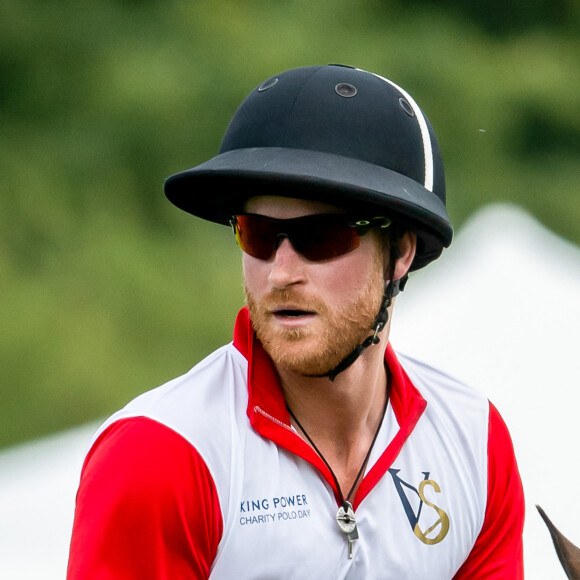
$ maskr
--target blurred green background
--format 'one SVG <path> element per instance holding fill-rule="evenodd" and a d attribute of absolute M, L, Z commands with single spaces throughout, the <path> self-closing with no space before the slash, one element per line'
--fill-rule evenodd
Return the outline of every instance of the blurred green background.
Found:
<path fill-rule="evenodd" d="M 343 63 L 385 75 L 407 89 L 421 105 L 436 129 L 446 164 L 449 212 L 456 228 L 482 204 L 507 200 L 527 208 L 546 226 L 575 243 L 580 243 L 580 4 L 575 0 L 393 0 L 329 1 L 262 0 L 195 2 L 160 0 L 4 0 L 0 5 L 0 318 L 0 446 L 10 445 L 108 415 L 139 393 L 184 372 L 213 349 L 231 339 L 232 322 L 243 300 L 238 251 L 228 230 L 184 215 L 165 200 L 161 189 L 166 176 L 202 162 L 216 153 L 224 130 L 238 103 L 261 81 L 284 69 L 313 64 Z M 549 297 L 549 283 L 539 271 L 537 289 L 539 309 Z"/>

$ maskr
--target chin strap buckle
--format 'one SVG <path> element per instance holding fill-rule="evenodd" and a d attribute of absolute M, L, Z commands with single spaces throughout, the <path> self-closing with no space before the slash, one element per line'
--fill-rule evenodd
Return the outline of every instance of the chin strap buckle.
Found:
<path fill-rule="evenodd" d="M 373 335 L 369 336 L 360 344 L 332 370 L 326 374 L 333 382 L 336 376 L 354 363 L 366 348 L 374 344 L 378 344 L 380 341 L 379 333 L 384 329 L 387 323 L 389 315 L 388 310 L 392 302 L 392 298 L 401 292 L 404 288 L 408 278 L 406 273 L 402 278 L 388 282 L 386 285 L 380 309 L 375 319 L 373 327 Z"/>

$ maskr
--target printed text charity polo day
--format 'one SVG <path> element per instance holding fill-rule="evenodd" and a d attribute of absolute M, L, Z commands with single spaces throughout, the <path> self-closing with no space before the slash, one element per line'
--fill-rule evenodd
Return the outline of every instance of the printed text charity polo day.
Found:
<path fill-rule="evenodd" d="M 245 525 L 258 524 L 272 522 L 279 520 L 286 520 L 301 519 L 310 517 L 310 510 L 303 507 L 308 505 L 307 499 L 305 494 L 297 494 L 297 495 L 274 497 L 270 499 L 266 498 L 255 500 L 245 500 L 240 503 L 240 512 L 243 514 L 252 514 L 240 516 L 240 524 Z M 279 511 L 275 514 L 269 513 L 261 513 L 257 514 L 254 512 L 266 512 L 271 509 L 284 510 Z M 291 508 L 294 507 L 299 507 L 304 509 L 294 509 L 289 510 L 284 508 Z"/>

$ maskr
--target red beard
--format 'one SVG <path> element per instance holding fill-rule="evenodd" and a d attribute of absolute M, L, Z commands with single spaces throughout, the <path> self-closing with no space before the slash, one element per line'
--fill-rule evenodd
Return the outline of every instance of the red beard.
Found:
<path fill-rule="evenodd" d="M 376 274 L 361 290 L 355 298 L 333 310 L 317 297 L 304 295 L 300 292 L 293 289 L 275 289 L 258 302 L 246 287 L 246 297 L 251 319 L 258 338 L 276 366 L 307 376 L 323 376 L 329 373 L 369 335 L 380 307 L 384 290 L 382 273 L 377 267 Z M 315 318 L 311 323 L 295 328 L 285 328 L 277 323 L 272 309 L 282 307 L 288 305 L 295 309 L 315 314 Z"/>

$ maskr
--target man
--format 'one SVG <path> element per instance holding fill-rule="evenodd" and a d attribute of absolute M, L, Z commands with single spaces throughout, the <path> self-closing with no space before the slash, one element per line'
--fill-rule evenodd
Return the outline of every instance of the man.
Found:
<path fill-rule="evenodd" d="M 85 460 L 78 496 L 68 578 L 102 578 L 287 579 L 522 578 L 523 493 L 510 439 L 501 417 L 485 397 L 444 374 L 394 351 L 387 341 L 394 300 L 411 272 L 436 259 L 451 241 L 452 231 L 446 212 L 443 167 L 432 127 L 414 100 L 396 84 L 366 71 L 334 65 L 290 70 L 263 82 L 241 105 L 227 129 L 219 154 L 204 164 L 168 178 L 165 193 L 175 205 L 199 217 L 232 226 L 241 249 L 247 302 L 236 320 L 233 343 L 219 349 L 185 375 L 138 398 L 102 425 Z"/>

